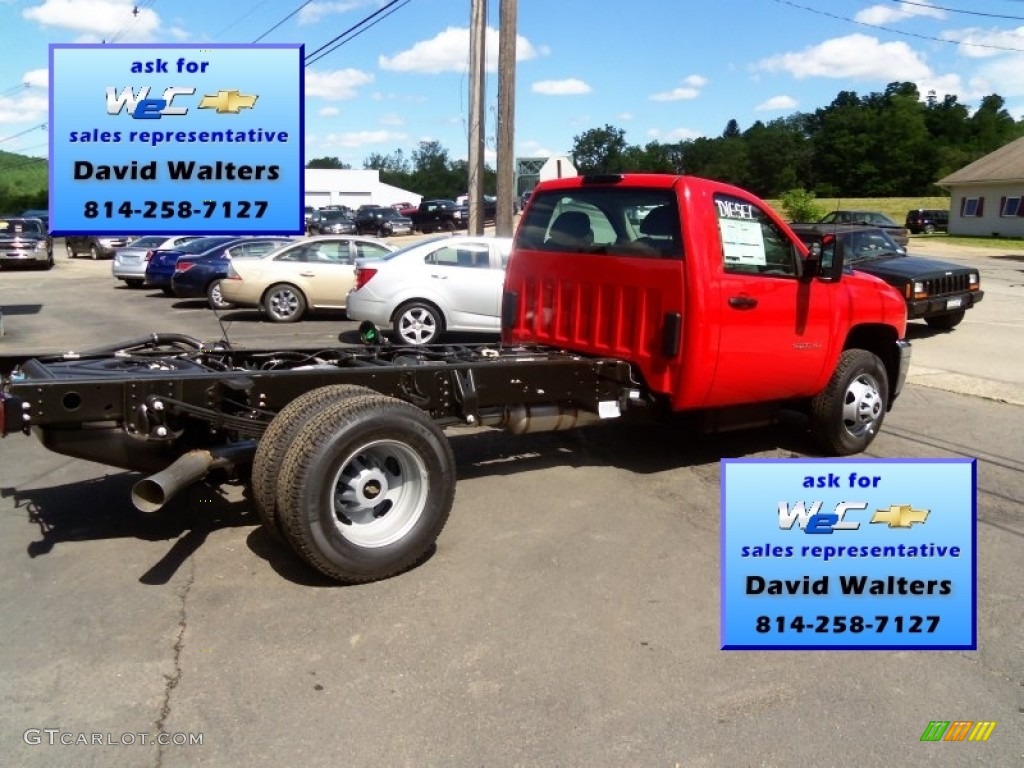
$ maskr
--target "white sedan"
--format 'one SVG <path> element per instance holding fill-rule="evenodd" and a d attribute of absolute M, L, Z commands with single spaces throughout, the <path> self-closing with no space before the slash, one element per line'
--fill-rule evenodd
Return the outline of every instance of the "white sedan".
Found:
<path fill-rule="evenodd" d="M 299 320 L 311 309 L 346 309 L 346 299 L 355 281 L 356 259 L 377 260 L 394 251 L 394 246 L 371 238 L 348 236 L 324 236 L 304 239 L 275 250 L 260 258 L 231 262 L 227 276 L 221 283 L 221 294 L 224 301 L 240 307 L 261 307 L 272 322 L 294 322 Z"/>
<path fill-rule="evenodd" d="M 460 236 L 427 239 L 398 251 L 377 262 L 359 263 L 356 272 L 356 285 L 348 299 L 347 313 L 350 319 L 371 322 L 382 327 L 391 326 L 396 342 L 413 345 L 433 343 L 446 331 L 499 333 L 501 301 L 505 270 L 512 247 L 512 238 Z"/>

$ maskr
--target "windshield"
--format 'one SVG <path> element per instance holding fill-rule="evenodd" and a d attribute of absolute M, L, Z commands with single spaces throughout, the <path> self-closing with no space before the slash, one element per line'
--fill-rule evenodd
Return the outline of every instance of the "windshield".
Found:
<path fill-rule="evenodd" d="M 326 212 L 322 212 L 320 218 L 329 221 L 331 220 L 348 219 L 349 215 L 343 211 L 330 211 Z"/>
<path fill-rule="evenodd" d="M 381 258 L 380 261 L 387 261 L 403 254 L 430 244 L 451 239 L 448 235 L 442 235 L 427 239 L 422 240 L 391 252 Z"/>
<path fill-rule="evenodd" d="M 139 238 L 129 243 L 129 247 L 152 249 L 161 246 L 169 238 L 162 236 L 148 236 L 146 237 Z"/>
<path fill-rule="evenodd" d="M 194 240 L 184 245 L 179 246 L 176 250 L 186 253 L 197 254 L 203 253 L 218 246 L 239 238 L 224 236 L 216 236 L 214 237 L 205 237 Z"/>
<path fill-rule="evenodd" d="M 905 255 L 904 251 L 885 233 L 881 231 L 869 231 L 867 232 L 855 232 L 840 234 L 844 247 L 844 256 L 846 263 L 857 263 L 882 258 L 888 258 Z"/>
<path fill-rule="evenodd" d="M 34 219 L 20 219 L 12 220 L 10 219 L 0 220 L 0 235 L 15 235 L 23 233 L 40 234 L 42 233 L 41 225 L 39 221 Z"/>

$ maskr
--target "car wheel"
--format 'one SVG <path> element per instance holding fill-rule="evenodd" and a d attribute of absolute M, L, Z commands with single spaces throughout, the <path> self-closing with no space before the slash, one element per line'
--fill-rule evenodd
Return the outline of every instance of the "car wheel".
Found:
<path fill-rule="evenodd" d="M 55 263 L 54 257 L 51 251 L 48 255 L 47 260 L 43 268 L 46 270 L 50 270 L 54 268 Z"/>
<path fill-rule="evenodd" d="M 925 322 L 930 328 L 938 330 L 950 330 L 959 324 L 965 318 L 965 311 L 961 310 L 956 312 L 928 317 L 925 318 Z"/>
<path fill-rule="evenodd" d="M 928 224 L 924 226 L 924 234 L 932 234 L 937 230 L 933 224 Z"/>
<path fill-rule="evenodd" d="M 439 310 L 432 305 L 422 302 L 411 302 L 403 305 L 396 311 L 393 322 L 393 330 L 395 338 L 399 343 L 409 345 L 420 345 L 429 344 L 437 341 L 443 331 L 443 319 Z"/>
<path fill-rule="evenodd" d="M 886 413 L 889 389 L 887 371 L 879 358 L 871 352 L 861 349 L 850 349 L 843 352 L 825 390 L 812 399 L 811 406 L 812 430 L 822 448 L 836 456 L 842 456 L 863 452 L 878 434 Z"/>
<path fill-rule="evenodd" d="M 66 242 L 66 254 L 68 258 L 75 258 L 75 251 L 72 245 Z"/>
<path fill-rule="evenodd" d="M 269 317 L 271 321 L 284 323 L 299 321 L 306 311 L 306 300 L 299 289 L 289 284 L 278 284 L 273 286 L 265 293 L 262 304 L 264 310 Z"/>
<path fill-rule="evenodd" d="M 163 294 L 168 297 L 174 297 L 175 295 L 172 287 L 170 286 L 160 288 Z"/>
<path fill-rule="evenodd" d="M 98 251 L 95 246 L 91 246 L 89 251 L 91 260 L 98 260 L 100 256 Z"/>
<path fill-rule="evenodd" d="M 217 310 L 224 310 L 233 308 L 235 305 L 223 299 L 221 291 L 221 280 L 214 280 L 207 288 L 207 296 L 210 307 Z"/>
<path fill-rule="evenodd" d="M 424 411 L 406 402 L 378 395 L 345 398 L 311 419 L 297 433 L 282 462 L 276 497 L 277 509 L 285 535 L 300 557 L 326 576 L 343 583 L 361 583 L 386 578 L 415 566 L 428 556 L 448 518 L 454 500 L 456 471 L 452 448 L 439 426 Z"/>
<path fill-rule="evenodd" d="M 377 236 L 382 239 L 386 237 L 387 236 L 387 232 L 385 227 L 381 226 L 378 230 L 377 232 Z"/>
<path fill-rule="evenodd" d="M 456 225 L 454 221 L 449 219 L 450 220 L 445 220 L 443 224 L 443 228 L 446 232 L 450 233 L 454 233 L 456 229 Z"/>
<path fill-rule="evenodd" d="M 136 278 L 125 279 L 126 284 L 130 288 L 140 288 L 144 285 L 144 280 Z"/>

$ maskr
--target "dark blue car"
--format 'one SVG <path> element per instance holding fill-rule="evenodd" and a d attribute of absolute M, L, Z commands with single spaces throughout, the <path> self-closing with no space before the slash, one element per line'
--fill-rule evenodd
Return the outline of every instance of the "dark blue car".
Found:
<path fill-rule="evenodd" d="M 226 277 L 229 265 L 233 259 L 259 258 L 293 241 L 286 237 L 246 237 L 231 239 L 199 254 L 181 254 L 176 261 L 172 281 L 173 295 L 183 298 L 207 298 L 210 306 L 216 309 L 229 309 L 232 305 L 221 298 L 220 281 Z"/>
<path fill-rule="evenodd" d="M 241 239 L 237 236 L 211 236 L 197 239 L 172 250 L 161 250 L 153 251 L 146 267 L 144 284 L 148 287 L 160 288 L 165 295 L 173 296 L 172 280 L 177 262 L 180 257 L 186 255 L 199 255 L 212 250 L 217 247 Z"/>

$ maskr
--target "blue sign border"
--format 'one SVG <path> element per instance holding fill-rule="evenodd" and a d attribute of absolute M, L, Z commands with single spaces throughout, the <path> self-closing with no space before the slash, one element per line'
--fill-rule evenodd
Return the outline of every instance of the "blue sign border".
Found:
<path fill-rule="evenodd" d="M 722 459 L 720 487 L 721 531 L 720 546 L 720 631 L 721 649 L 731 651 L 757 650 L 764 651 L 862 651 L 925 650 L 932 651 L 977 650 L 977 583 L 978 579 L 977 534 L 977 458 L 933 458 L 911 459 L 900 458 L 866 459 L 849 458 L 829 459 Z M 848 644 L 727 644 L 728 577 L 728 509 L 726 496 L 727 486 L 726 477 L 729 465 L 774 464 L 818 466 L 826 468 L 837 465 L 864 464 L 870 466 L 890 464 L 966 464 L 970 466 L 971 492 L 971 511 L 970 528 L 971 534 L 970 569 L 970 641 L 966 644 L 888 644 L 884 645 Z"/>
<path fill-rule="evenodd" d="M 239 229 L 195 229 L 170 223 L 188 221 L 174 218 L 157 220 L 168 225 L 151 231 L 147 228 L 111 228 L 50 230 L 51 236 L 97 235 L 188 234 L 197 234 L 205 236 L 224 235 L 302 235 L 306 234 L 304 212 L 305 190 L 305 66 L 304 43 L 254 43 L 250 44 L 232 43 L 153 43 L 114 43 L 106 44 L 84 43 L 50 43 L 48 53 L 49 78 L 48 87 L 48 126 L 49 130 L 48 147 L 48 185 L 49 191 L 48 210 L 50 223 L 55 221 L 55 181 L 54 142 L 56 134 L 54 127 L 54 51 L 61 49 L 92 49 L 181 50 L 208 51 L 212 49 L 232 49 L 259 50 L 264 49 L 297 50 L 300 67 L 297 86 L 298 104 L 298 170 L 298 195 L 295 201 L 296 219 L 295 229 L 264 229 L 246 228 L 244 232 Z"/>

